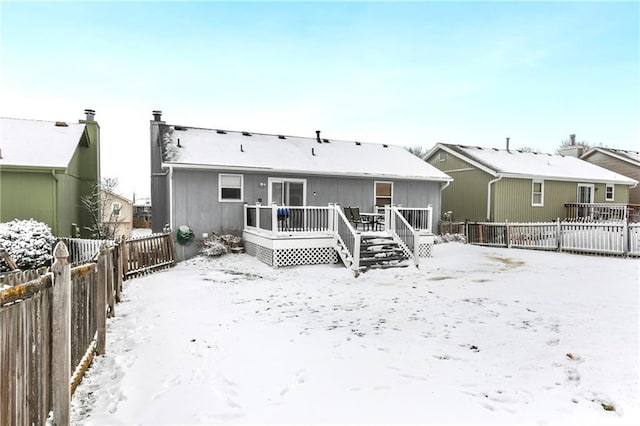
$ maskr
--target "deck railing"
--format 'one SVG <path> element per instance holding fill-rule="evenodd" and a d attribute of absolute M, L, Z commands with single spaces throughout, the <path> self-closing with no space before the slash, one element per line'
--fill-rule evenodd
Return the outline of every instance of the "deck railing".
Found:
<path fill-rule="evenodd" d="M 332 224 L 335 231 L 336 237 L 342 250 L 346 251 L 346 253 L 339 251 L 339 254 L 342 259 L 351 263 L 350 266 L 356 275 L 359 273 L 360 265 L 360 252 L 361 234 L 353 228 L 344 214 L 341 206 L 337 204 L 332 207 L 333 217 Z"/>
<path fill-rule="evenodd" d="M 425 231 L 431 234 L 432 230 L 432 208 L 430 204 L 427 208 L 417 208 L 397 207 L 397 209 L 400 213 L 406 220 L 411 227 L 417 231 Z"/>
<path fill-rule="evenodd" d="M 390 231 L 398 238 L 404 247 L 402 247 L 406 255 L 413 258 L 415 265 L 419 266 L 418 241 L 417 232 L 405 218 L 402 212 L 396 207 L 392 206 L 388 208 L 389 213 L 385 215 L 389 217 Z"/>
<path fill-rule="evenodd" d="M 640 205 L 634 204 L 618 204 L 596 203 L 565 203 L 566 221 L 595 222 L 600 222 L 623 221 L 627 220 L 632 223 L 636 223 L 640 222 Z"/>

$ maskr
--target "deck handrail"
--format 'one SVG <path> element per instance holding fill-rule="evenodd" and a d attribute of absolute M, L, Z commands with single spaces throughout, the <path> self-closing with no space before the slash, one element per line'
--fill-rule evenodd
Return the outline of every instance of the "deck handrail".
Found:
<path fill-rule="evenodd" d="M 432 234 L 432 218 L 433 210 L 431 205 L 429 205 L 425 208 L 406 207 L 396 206 L 397 209 L 407 221 L 414 230 L 421 230 Z"/>
<path fill-rule="evenodd" d="M 390 218 L 390 225 L 389 229 L 392 233 L 405 247 L 408 252 L 413 258 L 414 263 L 418 268 L 419 264 L 419 256 L 418 233 L 405 218 L 397 206 L 387 206 L 384 208 L 389 210 L 389 214 L 385 214 Z"/>
<path fill-rule="evenodd" d="M 360 264 L 360 252 L 361 234 L 355 230 L 344 214 L 340 205 L 339 204 L 329 205 L 329 208 L 333 208 L 334 215 L 333 226 L 333 231 L 340 245 L 346 250 L 351 262 L 351 268 L 357 276 L 359 274 Z"/>

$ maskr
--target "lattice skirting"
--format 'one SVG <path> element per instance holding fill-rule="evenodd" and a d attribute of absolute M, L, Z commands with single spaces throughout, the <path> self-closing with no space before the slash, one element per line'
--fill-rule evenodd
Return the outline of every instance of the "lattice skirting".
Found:
<path fill-rule="evenodd" d="M 244 246 L 246 253 L 252 256 L 256 257 L 261 261 L 269 265 L 269 266 L 273 266 L 273 250 L 263 247 L 254 243 L 245 241 Z"/>
<path fill-rule="evenodd" d="M 420 244 L 418 249 L 419 255 L 419 257 L 424 258 L 431 258 L 432 256 L 432 250 L 433 244 L 427 243 L 429 244 Z"/>
<path fill-rule="evenodd" d="M 314 248 L 279 249 L 275 251 L 275 266 L 311 265 L 314 264 L 332 264 L 338 262 L 338 258 L 337 253 L 334 248 L 328 247 L 318 247 Z"/>

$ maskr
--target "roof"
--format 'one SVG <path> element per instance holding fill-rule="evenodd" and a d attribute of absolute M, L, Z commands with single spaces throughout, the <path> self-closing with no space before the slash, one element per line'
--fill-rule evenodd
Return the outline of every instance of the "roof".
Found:
<path fill-rule="evenodd" d="M 588 181 L 614 183 L 633 185 L 637 183 L 635 180 L 575 157 L 558 155 L 491 148 L 485 148 L 474 146 L 453 145 L 440 143 L 430 151 L 428 157 L 432 156 L 439 148 L 467 161 L 479 168 L 495 176 L 501 175 L 506 177 L 527 178 L 536 178 L 552 180 L 581 181 Z"/>
<path fill-rule="evenodd" d="M 1 156 L 0 165 L 41 167 L 50 168 L 63 168 L 67 167 L 85 130 L 85 124 L 71 123 L 66 123 L 47 121 L 7 118 L 0 118 L 0 150 Z"/>
<path fill-rule="evenodd" d="M 307 174 L 361 177 L 402 178 L 407 179 L 447 181 L 451 179 L 448 175 L 410 153 L 400 146 L 328 139 L 322 138 L 320 143 L 315 138 L 232 131 L 176 126 L 166 126 L 162 137 L 164 148 L 164 166 L 171 165 L 179 167 L 199 167 L 232 170 L 263 171 L 272 171 Z"/>
<path fill-rule="evenodd" d="M 585 153 L 581 157 L 582 159 L 586 158 L 597 152 L 599 152 L 632 164 L 636 166 L 640 167 L 640 153 L 635 151 L 615 149 L 609 148 L 596 147 L 591 149 Z"/>

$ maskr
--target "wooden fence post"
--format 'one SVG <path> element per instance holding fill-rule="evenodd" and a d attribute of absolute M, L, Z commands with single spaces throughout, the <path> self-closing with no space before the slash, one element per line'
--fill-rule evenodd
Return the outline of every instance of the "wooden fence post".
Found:
<path fill-rule="evenodd" d="M 113 262 L 113 258 L 110 247 L 105 247 L 105 264 L 106 268 L 107 296 L 107 302 L 109 307 L 108 316 L 111 317 L 115 316 L 115 298 L 114 283 Z"/>
<path fill-rule="evenodd" d="M 123 252 L 125 244 L 125 238 L 122 234 L 119 244 L 117 246 L 115 271 L 116 287 L 116 302 L 120 302 L 121 298 L 123 278 Z"/>
<path fill-rule="evenodd" d="M 54 249 L 55 263 L 51 266 L 54 274 L 53 283 L 52 342 L 52 366 L 51 364 L 53 407 L 53 424 L 57 426 L 69 425 L 70 416 L 70 402 L 71 398 L 70 381 L 71 373 L 70 369 L 71 359 L 71 279 L 70 266 L 68 261 L 69 253 L 67 247 L 63 242 L 59 242 Z"/>
<path fill-rule="evenodd" d="M 559 216 L 556 221 L 557 225 L 556 227 L 557 239 L 557 249 L 558 251 L 562 251 L 562 241 L 561 224 Z"/>
<path fill-rule="evenodd" d="M 99 355 L 105 354 L 106 340 L 106 278 L 106 246 L 103 242 L 100 247 L 100 255 L 98 259 L 98 283 L 96 309 L 97 335 L 96 353 Z"/>

